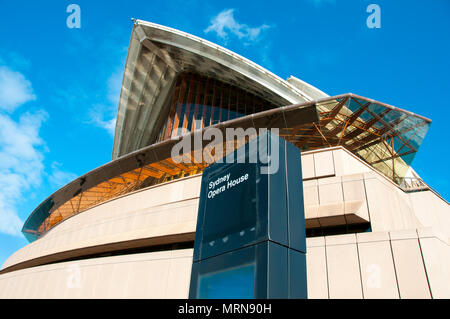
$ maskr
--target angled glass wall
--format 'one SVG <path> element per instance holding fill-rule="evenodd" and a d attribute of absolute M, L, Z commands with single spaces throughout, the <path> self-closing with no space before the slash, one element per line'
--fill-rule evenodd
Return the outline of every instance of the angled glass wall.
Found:
<path fill-rule="evenodd" d="M 53 194 L 34 210 L 25 223 L 22 231 L 31 242 L 65 219 L 106 201 L 142 188 L 200 173 L 216 158 L 221 158 L 226 155 L 229 149 L 224 141 L 224 148 L 217 149 L 207 141 L 192 152 L 179 155 L 193 159 L 199 154 L 209 157 L 207 161 L 203 158 L 202 162 L 175 163 L 171 150 L 178 141 L 169 139 L 183 131 L 192 131 L 221 122 L 240 116 L 239 120 L 222 124 L 224 128 L 252 127 L 256 129 L 277 127 L 281 136 L 302 150 L 311 150 L 337 146 L 343 147 L 399 186 L 403 185 L 405 175 L 426 134 L 431 122 L 430 120 L 403 110 L 369 99 L 351 94 L 346 94 L 308 103 L 277 108 L 269 112 L 259 113 L 271 104 L 234 87 L 208 78 L 208 83 L 212 82 L 212 91 L 200 89 L 207 83 L 199 82 L 195 83 L 196 75 L 189 74 L 178 80 L 178 94 L 173 95 L 171 115 L 163 126 L 165 130 L 159 135 L 166 140 L 141 149 L 139 153 L 130 154 L 102 166 L 76 179 Z M 241 144 L 231 141 L 232 151 Z M 202 132 L 197 130 L 188 137 L 193 140 L 193 136 Z M 203 94 L 195 95 L 198 87 Z M 246 112 L 255 114 L 244 116 Z M 208 101 L 203 104 L 196 101 Z"/>
<path fill-rule="evenodd" d="M 185 73 L 178 77 L 171 101 L 169 116 L 159 135 L 157 141 L 161 141 L 218 123 L 282 106 L 283 105 L 275 105 L 251 93 L 230 84 L 222 82 L 216 79 L 192 73 Z"/>

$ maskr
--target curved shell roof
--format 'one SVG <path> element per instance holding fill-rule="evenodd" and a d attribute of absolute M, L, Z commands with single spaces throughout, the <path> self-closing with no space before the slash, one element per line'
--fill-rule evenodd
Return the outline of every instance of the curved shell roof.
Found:
<path fill-rule="evenodd" d="M 132 32 L 122 86 L 115 132 L 113 151 L 113 159 L 117 158 L 154 142 L 153 138 L 158 132 L 158 115 L 166 106 L 167 98 L 178 74 L 184 72 L 194 72 L 204 75 L 238 86 L 280 106 L 306 102 L 319 98 L 328 97 L 325 93 L 304 82 L 297 79 L 286 81 L 251 61 L 231 51 L 213 43 L 187 33 L 167 27 L 144 21 L 136 20 Z"/>
<path fill-rule="evenodd" d="M 392 106 L 352 94 L 347 94 L 331 97 L 310 85 L 293 77 L 285 81 L 254 63 L 222 47 L 183 32 L 144 21 L 136 21 L 132 33 L 123 80 L 116 126 L 112 161 L 76 179 L 57 191 L 44 201 L 34 210 L 25 223 L 22 231 L 31 242 L 62 221 L 91 207 L 135 190 L 174 179 L 199 173 L 208 165 L 204 162 L 188 164 L 175 163 L 171 155 L 171 149 L 182 137 L 178 137 L 155 143 L 162 111 L 167 107 L 167 101 L 178 74 L 185 72 L 196 72 L 238 86 L 281 107 L 212 125 L 222 130 L 228 127 L 238 128 L 279 128 L 281 136 L 303 150 L 322 148 L 339 145 L 344 147 L 395 183 L 400 184 L 427 131 L 430 120 Z M 183 137 L 201 134 L 203 130 L 197 130 Z M 181 155 L 193 158 L 196 152 Z M 238 145 L 233 142 L 231 150 Z M 216 153 L 219 159 L 223 153 Z"/>

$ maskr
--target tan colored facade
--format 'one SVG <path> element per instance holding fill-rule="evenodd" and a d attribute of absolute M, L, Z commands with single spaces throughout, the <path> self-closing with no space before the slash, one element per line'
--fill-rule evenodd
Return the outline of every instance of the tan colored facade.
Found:
<path fill-rule="evenodd" d="M 312 237 L 307 239 L 308 298 L 450 298 L 450 205 L 430 190 L 406 192 L 341 147 L 302 153 L 306 223 L 307 229 L 370 223 L 371 232 Z M 13 254 L 4 264 L 0 276 L 0 298 L 187 298 L 193 249 L 172 249 L 89 259 L 91 253 L 120 247 L 131 248 L 151 243 L 173 243 L 194 240 L 201 175 L 190 177 L 143 189 L 101 204 L 61 222 L 42 237 Z M 78 260 L 66 261 L 75 256 Z"/>
<path fill-rule="evenodd" d="M 444 238 L 440 238 L 434 233 L 431 227 L 398 231 L 363 233 L 311 238 L 307 240 L 308 297 L 312 299 L 321 298 L 364 298 L 369 299 L 376 298 L 401 299 L 412 298 L 416 299 L 445 298 L 450 298 L 450 247 Z"/>

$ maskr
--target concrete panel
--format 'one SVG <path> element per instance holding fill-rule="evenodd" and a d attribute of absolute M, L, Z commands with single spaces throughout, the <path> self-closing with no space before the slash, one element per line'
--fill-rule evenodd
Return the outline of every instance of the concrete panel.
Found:
<path fill-rule="evenodd" d="M 450 205 L 431 191 L 422 191 L 420 192 L 414 192 L 409 194 L 410 199 L 415 215 L 418 219 L 423 227 L 433 227 L 450 239 Z"/>
<path fill-rule="evenodd" d="M 395 240 L 413 239 L 417 239 L 418 237 L 417 230 L 415 229 L 405 229 L 407 230 L 402 230 L 390 231 L 389 234 L 390 240 L 394 241 Z"/>
<path fill-rule="evenodd" d="M 40 293 L 44 298 L 53 299 L 60 298 L 60 293 L 62 289 L 66 289 L 68 283 L 69 275 L 70 277 L 69 269 L 57 269 L 54 273 L 48 272 L 45 273 L 45 277 L 42 277 L 42 280 L 47 282 L 47 286 L 45 290 L 45 294 Z M 77 291 L 79 289 L 77 297 L 84 298 L 83 292 L 80 287 L 76 287 Z M 29 277 L 31 281 L 33 281 L 32 274 L 30 274 Z M 84 288 L 85 291 L 89 289 L 87 285 Z"/>
<path fill-rule="evenodd" d="M 432 297 L 436 299 L 450 299 L 450 246 L 439 239 L 435 237 L 433 238 L 420 238 L 420 244 L 430 288 L 431 289 Z"/>
<path fill-rule="evenodd" d="M 371 238 L 367 238 L 368 236 L 358 243 L 360 266 L 364 296 L 365 299 L 378 299 L 383 298 L 398 299 L 399 295 L 395 271 L 388 234 L 384 232 L 386 241 L 379 241 L 377 234 Z"/>
<path fill-rule="evenodd" d="M 137 298 L 186 298 L 188 294 L 193 249 L 184 249 L 183 250 L 165 251 L 98 258 L 40 266 L 0 275 L 0 298 L 6 298 Z"/>
<path fill-rule="evenodd" d="M 361 175 L 357 175 L 355 176 L 351 176 L 343 177 L 342 186 L 343 191 L 344 207 L 344 211 L 346 215 L 356 214 L 358 216 L 370 222 L 366 198 L 365 188 L 363 179 Z M 351 218 L 349 215 L 347 220 Z"/>
<path fill-rule="evenodd" d="M 195 198 L 197 198 L 200 196 L 201 184 L 201 179 L 202 178 L 198 177 L 196 178 L 192 178 L 187 180 L 183 191 L 183 200 Z"/>
<path fill-rule="evenodd" d="M 364 181 L 366 190 L 368 207 L 370 214 L 372 230 L 375 232 L 378 231 L 386 231 L 418 228 L 422 226 L 415 216 L 410 203 L 408 195 L 387 181 L 374 175 L 369 175 Z"/>
<path fill-rule="evenodd" d="M 344 176 L 349 175 L 358 174 L 371 171 L 371 168 L 370 168 L 346 150 L 344 149 L 333 149 L 333 155 L 335 166 L 335 172 L 336 176 Z"/>
<path fill-rule="evenodd" d="M 318 215 L 319 221 L 322 226 L 345 225 L 344 209 L 344 205 L 342 187 L 341 179 L 336 177 L 332 177 L 330 178 L 323 178 L 318 181 L 319 186 L 319 199 L 320 203 Z"/>
<path fill-rule="evenodd" d="M 307 277 L 308 299 L 328 299 L 328 285 L 327 270 L 326 257 L 325 246 L 320 247 L 308 247 L 306 256 L 307 266 Z"/>
<path fill-rule="evenodd" d="M 363 298 L 361 282 L 361 276 L 356 241 L 356 237 L 354 234 L 351 235 L 330 236 L 325 238 L 326 242 L 326 249 L 328 272 L 329 296 L 332 299 L 340 298 L 351 299 L 358 299 Z"/>
<path fill-rule="evenodd" d="M 341 178 L 337 177 L 332 177 L 328 178 L 323 178 L 318 181 L 319 189 L 319 198 L 320 204 L 325 204 L 339 202 L 343 202 L 343 196 Z"/>
<path fill-rule="evenodd" d="M 188 298 L 191 272 L 192 262 L 192 257 L 188 258 L 184 257 L 177 259 L 172 259 L 170 263 L 170 274 L 167 283 L 167 290 L 164 298 L 177 299 L 184 299 Z"/>
<path fill-rule="evenodd" d="M 146 268 L 147 270 L 148 282 L 146 298 L 165 298 L 166 292 L 168 288 L 167 284 L 170 274 L 170 259 L 164 259 L 162 260 L 153 260 L 150 262 L 146 262 L 147 267 Z"/>
<path fill-rule="evenodd" d="M 12 255 L 4 264 L 4 268 L 23 261 L 63 251 L 116 242 L 188 232 L 195 232 L 198 201 L 198 197 L 201 177 L 195 176 L 150 188 L 123 196 L 114 200 L 92 208 L 68 219 L 55 227 L 40 239 L 26 246 Z"/>
<path fill-rule="evenodd" d="M 403 299 L 427 299 L 431 298 L 426 275 L 420 250 L 418 239 L 403 239 L 401 240 L 391 240 L 392 249 L 396 270 L 398 285 L 400 293 L 400 297 Z"/>
<path fill-rule="evenodd" d="M 319 227 L 320 225 L 318 221 L 319 201 L 319 195 L 318 191 L 317 180 L 312 180 L 308 181 L 303 181 L 303 193 L 304 197 L 305 211 L 306 227 L 309 228 Z"/>
<path fill-rule="evenodd" d="M 82 274 L 80 287 L 82 291 L 81 295 L 88 299 L 91 298 L 95 298 L 96 294 L 97 286 L 101 285 L 102 273 L 102 266 L 100 265 L 92 265 Z M 76 289 L 78 288 L 73 288 Z"/>
<path fill-rule="evenodd" d="M 334 163 L 332 151 L 322 151 L 324 152 L 319 152 L 312 154 L 314 155 L 314 159 L 315 173 L 316 178 L 327 176 L 331 176 L 335 175 Z"/>
<path fill-rule="evenodd" d="M 301 155 L 302 173 L 302 178 L 305 179 L 313 178 L 315 177 L 314 158 L 313 154 L 308 154 L 306 155 Z"/>

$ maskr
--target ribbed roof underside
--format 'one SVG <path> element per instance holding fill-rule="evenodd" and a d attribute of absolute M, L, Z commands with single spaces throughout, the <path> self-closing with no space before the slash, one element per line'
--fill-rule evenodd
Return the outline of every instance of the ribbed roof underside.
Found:
<path fill-rule="evenodd" d="M 169 93 L 175 82 L 178 75 L 190 72 L 210 77 L 240 88 L 260 97 L 275 105 L 290 105 L 314 100 L 318 96 L 324 96 L 322 92 L 302 82 L 307 89 L 302 90 L 298 85 L 294 85 L 282 79 L 258 65 L 222 47 L 208 41 L 180 31 L 148 22 L 138 20 L 134 25 L 129 47 L 122 86 L 117 119 L 112 158 L 114 159 L 151 144 L 158 133 L 160 113 L 167 108 Z"/>

